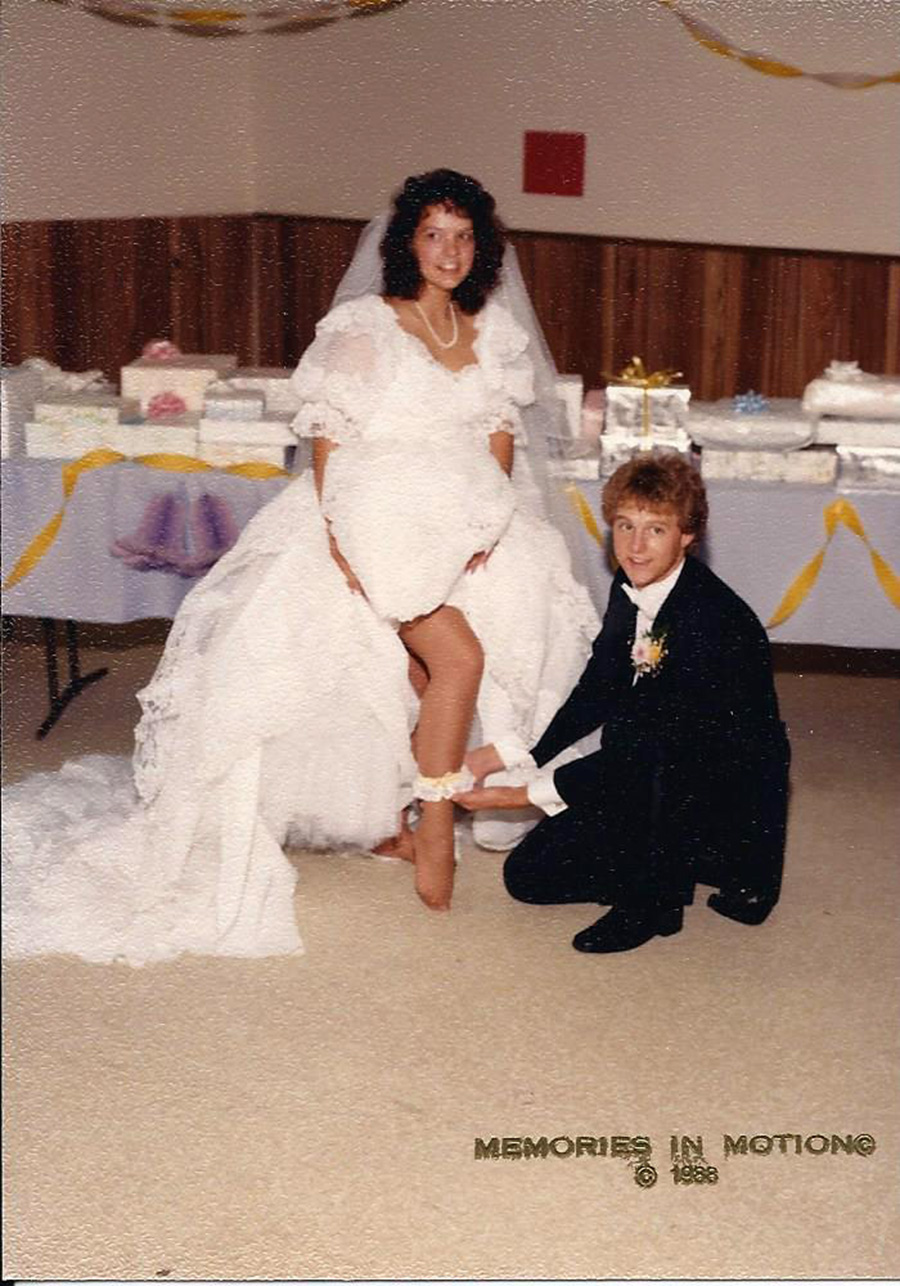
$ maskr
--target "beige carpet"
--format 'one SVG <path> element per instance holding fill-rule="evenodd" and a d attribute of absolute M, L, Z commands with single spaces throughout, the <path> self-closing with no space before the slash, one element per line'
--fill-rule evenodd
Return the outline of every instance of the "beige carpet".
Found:
<path fill-rule="evenodd" d="M 591 907 L 529 908 L 513 903 L 501 888 L 499 856 L 466 851 L 451 916 L 430 915 L 414 899 L 409 869 L 354 857 L 295 855 L 301 877 L 297 907 L 308 954 L 298 959 L 248 962 L 194 959 L 140 970 L 94 967 L 60 957 L 6 967 L 4 1277 L 178 1279 L 449 1277 L 653 1278 L 886 1277 L 900 1274 L 898 1059 L 897 678 L 780 672 L 779 688 L 794 747 L 793 796 L 784 900 L 765 927 L 750 929 L 720 919 L 697 899 L 682 934 L 617 958 L 582 957 L 570 948 L 571 934 L 596 917 Z M 159 651 L 150 629 L 145 643 L 122 631 L 113 650 L 85 650 L 85 666 L 107 658 L 113 673 L 77 700 L 45 743 L 31 740 L 43 712 L 40 649 L 21 634 L 7 649 L 6 734 L 10 777 L 82 752 L 128 750 L 134 692 L 149 675 Z M 584 1154 L 474 1159 L 475 1139 L 547 1139 L 562 1154 L 577 1139 L 650 1136 L 658 1181 L 641 1188 L 627 1157 Z M 671 1135 L 699 1136 L 718 1183 L 676 1184 L 670 1170 Z M 867 1135 L 875 1139 L 874 1153 L 831 1153 L 832 1136 Z M 763 1150 L 779 1134 L 770 1153 L 725 1154 L 725 1135 Z"/>

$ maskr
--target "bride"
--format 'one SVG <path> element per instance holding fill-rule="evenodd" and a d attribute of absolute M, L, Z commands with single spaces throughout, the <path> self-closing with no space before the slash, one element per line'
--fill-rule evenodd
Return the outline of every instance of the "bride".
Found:
<path fill-rule="evenodd" d="M 454 875 L 453 796 L 471 782 L 462 763 L 467 746 L 513 734 L 532 745 L 580 674 L 599 623 L 587 592 L 573 577 L 560 527 L 566 520 L 546 476 L 547 434 L 558 411 L 551 364 L 489 194 L 472 178 L 442 169 L 407 180 L 390 214 L 369 225 L 335 300 L 293 377 L 302 404 L 294 428 L 315 438 L 313 474 L 299 477 L 249 523 L 239 540 L 183 601 L 154 678 L 142 693 L 132 781 L 121 763 L 95 756 L 7 789 L 4 949 L 9 954 L 74 953 L 90 960 L 141 963 L 187 953 L 258 956 L 302 950 L 293 912 L 294 873 L 282 846 L 356 847 L 413 861 L 417 893 L 430 908 L 449 909 Z M 534 819 L 480 818 L 475 839 L 485 847 L 508 848 Z M 419 823 L 412 831 L 406 817 L 415 799 Z"/>

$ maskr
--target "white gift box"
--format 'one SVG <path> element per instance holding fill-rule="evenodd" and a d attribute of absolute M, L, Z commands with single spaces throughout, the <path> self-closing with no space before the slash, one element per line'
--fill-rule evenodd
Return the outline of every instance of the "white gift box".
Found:
<path fill-rule="evenodd" d="M 603 429 L 606 396 L 603 389 L 591 389 L 584 397 L 581 414 L 580 435 L 581 439 L 595 446 L 599 445 L 599 439 Z"/>
<path fill-rule="evenodd" d="M 261 420 L 242 422 L 201 418 L 199 426 L 198 456 L 207 462 L 218 466 L 255 461 L 269 463 L 289 469 L 293 450 L 297 440 L 290 428 L 292 413 L 265 415 Z"/>
<path fill-rule="evenodd" d="M 0 379 L 0 435 L 2 439 L 2 456 L 23 454 L 25 450 L 25 424 L 32 416 L 34 404 L 43 391 L 44 379 L 41 370 L 23 365 L 16 367 L 4 367 Z"/>
<path fill-rule="evenodd" d="M 609 435 L 630 435 L 643 432 L 645 390 L 634 386 L 611 383 L 606 388 L 604 432 Z M 660 431 L 687 430 L 688 411 L 691 394 L 688 385 L 671 385 L 647 390 L 651 434 Z"/>
<path fill-rule="evenodd" d="M 207 440 L 199 443 L 197 453 L 198 458 L 217 467 L 254 462 L 271 464 L 290 471 L 293 446 L 260 443 L 254 444 L 242 443 L 211 442 Z"/>
<path fill-rule="evenodd" d="M 699 446 L 720 450 L 748 450 L 767 451 L 795 450 L 811 444 L 815 435 L 815 424 L 803 413 L 799 399 L 774 398 L 768 400 L 764 410 L 750 413 L 736 411 L 732 399 L 721 399 L 715 402 L 696 402 L 691 405 L 689 430 L 690 436 Z"/>
<path fill-rule="evenodd" d="M 835 481 L 837 470 L 837 456 L 834 448 L 815 446 L 795 451 L 735 450 L 702 449 L 701 472 L 704 479 L 725 479 L 764 482 L 781 482 L 829 485 Z"/>
<path fill-rule="evenodd" d="M 163 453 L 196 456 L 199 416 L 191 412 L 165 420 L 145 420 L 135 424 L 122 423 L 105 432 L 103 444 L 130 457 Z"/>
<path fill-rule="evenodd" d="M 236 355 L 219 355 L 193 354 L 161 361 L 141 357 L 121 368 L 121 389 L 123 396 L 138 398 L 142 412 L 146 412 L 150 400 L 159 393 L 168 392 L 175 393 L 182 398 L 188 412 L 201 412 L 207 386 L 226 376 L 236 368 Z"/>
<path fill-rule="evenodd" d="M 813 380 L 806 386 L 802 401 L 804 411 L 811 416 L 833 416 L 856 419 L 900 419 L 900 377 L 870 374 L 859 369 L 858 363 L 833 361 L 823 375 Z"/>
<path fill-rule="evenodd" d="M 116 426 L 108 426 L 106 435 L 101 427 L 76 424 L 50 424 L 29 420 L 24 426 L 25 455 L 35 458 L 77 459 L 89 452 L 108 445 L 106 439 Z"/>
<path fill-rule="evenodd" d="M 220 390 L 217 385 L 214 391 L 208 391 L 204 398 L 203 411 L 203 418 L 216 421 L 225 420 L 246 422 L 260 420 L 264 414 L 265 400 L 262 393 L 250 390 Z"/>
<path fill-rule="evenodd" d="M 290 428 L 292 417 L 290 413 L 268 414 L 259 419 L 245 421 L 216 419 L 205 415 L 199 420 L 199 439 L 201 443 L 238 445 L 242 444 L 285 447 L 294 445 L 297 440 Z"/>
<path fill-rule="evenodd" d="M 36 423 L 69 427 L 102 428 L 114 426 L 120 419 L 138 415 L 139 409 L 137 400 L 124 398 L 111 394 L 99 394 L 95 392 L 71 393 L 56 393 L 50 392 L 41 394 L 34 404 L 33 419 Z"/>
<path fill-rule="evenodd" d="M 259 368 L 238 368 L 228 378 L 229 385 L 240 390 L 258 391 L 264 398 L 266 412 L 290 412 L 295 414 L 300 408 L 300 401 L 294 389 L 291 378 L 293 372 L 292 368 L 263 367 Z"/>
<path fill-rule="evenodd" d="M 886 489 L 900 489 L 900 447 L 883 447 L 871 448 L 841 445 L 836 448 L 840 481 L 844 484 L 855 486 L 870 486 Z"/>
<path fill-rule="evenodd" d="M 583 379 L 581 375 L 558 375 L 555 384 L 555 388 L 557 395 L 564 404 L 566 411 L 566 420 L 569 436 L 574 439 L 579 436 L 581 424 L 581 412 L 583 397 Z"/>
<path fill-rule="evenodd" d="M 692 445 L 688 434 L 682 430 L 662 431 L 648 435 L 640 433 L 636 434 L 616 434 L 608 435 L 605 431 L 600 438 L 600 476 L 604 478 L 609 477 L 616 469 L 636 455 L 644 452 L 652 454 L 673 453 L 692 458 Z"/>
<path fill-rule="evenodd" d="M 900 447 L 900 420 L 880 420 L 847 418 L 824 416 L 815 421 L 815 442 L 841 446 L 865 448 L 872 450 Z"/>

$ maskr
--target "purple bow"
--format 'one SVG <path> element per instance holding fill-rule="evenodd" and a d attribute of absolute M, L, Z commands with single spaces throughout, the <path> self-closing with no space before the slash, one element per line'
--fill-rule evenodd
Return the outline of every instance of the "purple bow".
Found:
<path fill-rule="evenodd" d="M 116 540 L 110 547 L 110 552 L 136 570 L 161 570 L 174 572 L 185 577 L 200 577 L 237 541 L 238 526 L 226 502 L 220 498 L 205 492 L 191 505 L 190 518 L 191 550 L 188 549 L 187 503 L 173 492 L 154 496 L 148 503 L 139 527 L 133 535 Z"/>

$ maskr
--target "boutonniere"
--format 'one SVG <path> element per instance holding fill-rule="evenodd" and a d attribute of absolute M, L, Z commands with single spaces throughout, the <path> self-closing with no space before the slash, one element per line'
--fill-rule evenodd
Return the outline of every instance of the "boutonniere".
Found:
<path fill-rule="evenodd" d="M 635 674 L 639 677 L 645 675 L 656 675 L 667 653 L 665 629 L 657 631 L 652 627 L 635 638 L 631 651 L 631 661 Z"/>

